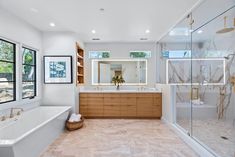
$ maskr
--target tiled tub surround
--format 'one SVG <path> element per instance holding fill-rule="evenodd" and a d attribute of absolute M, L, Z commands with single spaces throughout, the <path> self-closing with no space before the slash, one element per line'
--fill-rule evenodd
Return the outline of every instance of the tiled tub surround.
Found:
<path fill-rule="evenodd" d="M 13 119 L 8 119 L 8 123 L 4 123 L 6 124 L 0 128 L 0 157 L 35 157 L 39 156 L 44 149 L 50 144 L 64 131 L 64 127 L 65 121 L 68 115 L 68 113 L 71 107 L 51 107 L 47 106 L 43 107 L 42 106 L 25 112 L 20 116 Z"/>
<path fill-rule="evenodd" d="M 61 135 L 40 157 L 198 157 L 198 155 L 188 146 L 165 124 L 159 120 L 150 120 L 110 119 L 86 119 L 85 124 L 83 128 L 79 130 L 71 132 L 66 132 Z"/>

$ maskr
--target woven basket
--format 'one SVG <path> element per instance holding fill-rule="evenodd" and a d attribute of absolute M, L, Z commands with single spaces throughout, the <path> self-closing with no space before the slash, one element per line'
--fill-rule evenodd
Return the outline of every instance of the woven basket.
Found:
<path fill-rule="evenodd" d="M 72 131 L 79 129 L 83 127 L 84 119 L 84 117 L 81 117 L 81 120 L 78 122 L 69 122 L 67 119 L 66 124 L 66 126 L 67 130 Z"/>

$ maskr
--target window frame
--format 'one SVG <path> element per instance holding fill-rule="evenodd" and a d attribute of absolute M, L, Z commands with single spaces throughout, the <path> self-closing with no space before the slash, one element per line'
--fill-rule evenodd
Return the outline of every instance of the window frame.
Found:
<path fill-rule="evenodd" d="M 22 69 L 22 74 L 21 72 L 22 78 L 22 82 L 21 80 L 22 86 L 21 95 L 22 99 L 31 99 L 37 96 L 37 51 L 31 48 L 29 48 L 26 46 L 22 46 L 22 65 L 21 63 Z M 23 67 L 25 66 L 29 66 L 34 68 L 34 79 L 30 81 L 24 80 L 23 79 Z M 23 83 L 27 83 L 29 82 L 34 84 L 34 94 L 33 96 L 23 97 Z M 23 61 L 24 48 L 25 49 L 29 50 L 35 53 L 33 55 L 34 59 L 34 64 L 25 64 Z"/>
<path fill-rule="evenodd" d="M 9 61 L 0 59 L 0 62 L 10 63 L 13 64 L 13 81 L 0 81 L 0 83 L 8 82 L 13 83 L 13 98 L 12 100 L 0 102 L 0 104 L 8 103 L 11 102 L 16 101 L 16 44 L 10 41 L 0 38 L 0 42 L 1 41 L 12 44 L 13 46 L 13 61 Z"/>
<path fill-rule="evenodd" d="M 111 51 L 103 50 L 90 50 L 88 53 L 88 58 L 91 59 L 109 59 L 111 55 Z M 103 54 L 104 53 L 108 53 L 109 55 L 109 57 L 105 58 L 103 56 L 101 58 L 97 57 L 91 57 L 91 53 L 101 53 L 102 56 Z"/>
<path fill-rule="evenodd" d="M 129 57 L 135 59 L 148 59 L 152 58 L 152 51 L 150 50 L 132 50 L 134 51 L 129 51 Z M 150 55 L 146 55 L 145 57 L 136 57 L 132 56 L 132 53 L 141 53 L 142 52 L 146 54 L 150 53 L 148 54 Z"/>
<path fill-rule="evenodd" d="M 161 51 L 161 57 L 167 59 L 188 59 L 192 57 L 192 53 L 191 50 L 165 50 L 165 51 Z M 187 53 L 190 53 L 189 56 L 177 57 L 173 56 L 175 57 L 171 57 L 170 54 L 172 53 L 177 54 L 175 53 L 185 52 L 187 51 Z M 165 55 L 166 51 L 167 52 L 169 54 Z"/>

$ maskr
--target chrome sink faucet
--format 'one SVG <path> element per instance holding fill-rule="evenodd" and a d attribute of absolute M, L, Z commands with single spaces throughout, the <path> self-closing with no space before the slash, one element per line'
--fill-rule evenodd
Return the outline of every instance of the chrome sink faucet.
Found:
<path fill-rule="evenodd" d="M 17 116 L 18 115 L 22 114 L 20 113 L 24 111 L 23 108 L 11 108 L 10 115 L 9 117 L 12 118 L 14 117 L 14 110 L 21 110 L 17 112 Z"/>

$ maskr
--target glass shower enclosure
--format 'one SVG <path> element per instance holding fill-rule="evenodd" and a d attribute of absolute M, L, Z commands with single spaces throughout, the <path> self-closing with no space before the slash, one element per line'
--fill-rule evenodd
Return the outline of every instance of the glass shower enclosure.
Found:
<path fill-rule="evenodd" d="M 175 112 L 175 125 L 181 129 L 192 138 L 217 157 L 235 157 L 235 0 L 206 0 L 194 10 L 171 30 L 164 38 L 159 41 L 162 53 L 161 62 L 166 65 L 166 74 L 165 83 L 170 84 L 175 90 L 175 102 L 174 106 Z"/>

